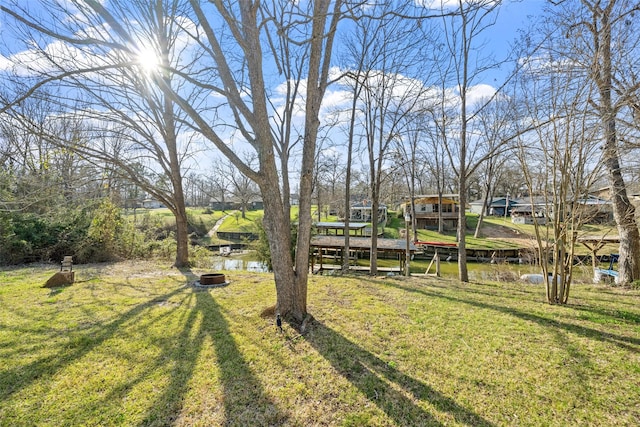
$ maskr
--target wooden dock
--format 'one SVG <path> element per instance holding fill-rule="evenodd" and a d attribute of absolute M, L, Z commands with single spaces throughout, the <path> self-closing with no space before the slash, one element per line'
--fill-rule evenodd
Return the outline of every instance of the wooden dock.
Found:
<path fill-rule="evenodd" d="M 345 243 L 345 236 L 335 236 L 317 235 L 312 237 L 311 242 L 312 251 L 314 252 L 311 258 L 311 267 L 312 271 L 321 271 L 325 269 L 323 260 L 326 250 L 331 251 L 335 260 L 342 264 L 344 255 L 343 250 Z M 393 254 L 399 258 L 399 269 L 390 269 L 384 270 L 379 267 L 377 271 L 397 271 L 401 272 L 405 270 L 405 256 L 408 249 L 410 254 L 414 254 L 417 250 L 416 246 L 410 241 L 407 249 L 407 243 L 405 239 L 391 239 L 379 238 L 377 241 L 377 252 L 383 254 Z M 351 252 L 355 252 L 356 256 L 360 252 L 371 251 L 371 238 L 367 237 L 350 237 L 349 241 L 350 255 L 351 258 Z M 317 270 L 315 265 L 316 257 L 320 263 Z M 367 270 L 368 272 L 371 268 L 359 266 Z"/>

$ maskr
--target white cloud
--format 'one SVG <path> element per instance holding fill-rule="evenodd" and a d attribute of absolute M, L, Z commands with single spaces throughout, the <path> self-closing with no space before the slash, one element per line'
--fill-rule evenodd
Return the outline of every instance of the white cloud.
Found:
<path fill-rule="evenodd" d="M 339 89 L 337 90 L 328 90 L 326 93 L 322 103 L 322 109 L 326 111 L 328 110 L 339 109 L 347 107 L 351 104 L 352 94 L 351 92 L 344 90 Z"/>
<path fill-rule="evenodd" d="M 471 106 L 475 105 L 477 103 L 485 102 L 496 94 L 496 89 L 492 86 L 485 84 L 480 84 L 473 86 L 469 87 L 467 91 L 467 104 Z"/>
<path fill-rule="evenodd" d="M 90 64 L 99 65 L 94 60 L 87 56 L 86 52 L 60 41 L 54 41 L 46 46 L 42 49 L 36 48 L 24 50 L 8 57 L 4 57 L 0 62 L 0 69 L 6 71 L 10 70 L 20 76 L 30 76 L 42 74 L 46 74 L 55 70 L 77 70 Z"/>
<path fill-rule="evenodd" d="M 532 75 L 545 74 L 549 74 L 553 72 L 559 72 L 569 70 L 573 68 L 580 67 L 580 64 L 569 58 L 562 58 L 560 59 L 552 58 L 548 55 L 539 55 L 537 56 L 532 56 L 520 58 L 518 61 L 523 70 Z"/>

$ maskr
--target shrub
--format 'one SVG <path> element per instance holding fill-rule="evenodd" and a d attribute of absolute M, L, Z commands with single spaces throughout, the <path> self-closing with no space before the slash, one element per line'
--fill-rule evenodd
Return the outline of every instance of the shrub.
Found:
<path fill-rule="evenodd" d="M 88 236 L 94 243 L 96 251 L 94 255 L 94 260 L 99 261 L 107 261 L 115 259 L 121 251 L 120 245 L 123 227 L 123 220 L 119 208 L 108 199 L 104 199 L 95 213 L 89 229 Z"/>
<path fill-rule="evenodd" d="M 0 264 L 16 264 L 26 262 L 60 260 L 64 255 L 74 254 L 88 245 L 88 231 L 90 224 L 90 218 L 84 210 L 78 209 L 58 212 L 50 212 L 46 215 L 39 215 L 32 213 L 11 212 L 0 215 Z"/>
<path fill-rule="evenodd" d="M 189 257 L 190 263 L 193 267 L 202 268 L 210 268 L 212 264 L 212 252 L 208 249 L 202 246 L 191 246 L 189 250 Z"/>

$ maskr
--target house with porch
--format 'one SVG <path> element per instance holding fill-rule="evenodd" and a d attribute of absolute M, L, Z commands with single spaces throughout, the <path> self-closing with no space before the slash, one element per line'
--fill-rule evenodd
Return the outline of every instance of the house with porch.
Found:
<path fill-rule="evenodd" d="M 428 195 L 426 196 L 420 196 L 414 199 L 416 226 L 419 229 L 437 229 L 440 216 L 442 216 L 444 229 L 449 230 L 456 229 L 458 224 L 458 217 L 460 209 L 459 204 L 452 198 L 446 197 L 442 197 L 441 204 L 437 195 Z M 405 214 L 410 208 L 410 203 L 408 201 L 403 205 Z"/>
<path fill-rule="evenodd" d="M 565 203 L 568 209 L 585 224 L 590 224 L 605 223 L 613 221 L 613 213 L 612 204 L 609 200 L 593 195 L 588 195 L 573 201 L 569 200 Z M 542 197 L 534 197 L 533 199 L 525 198 L 517 200 L 515 205 L 510 211 L 513 223 L 524 224 L 533 224 L 536 217 L 538 224 L 546 224 L 546 219 L 552 217 L 554 208 L 553 201 Z"/>

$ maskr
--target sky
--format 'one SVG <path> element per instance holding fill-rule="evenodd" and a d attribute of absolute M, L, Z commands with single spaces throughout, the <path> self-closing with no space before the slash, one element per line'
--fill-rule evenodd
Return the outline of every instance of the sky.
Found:
<path fill-rule="evenodd" d="M 523 29 L 531 22 L 530 16 L 539 13 L 546 0 L 524 0 L 518 1 L 506 0 L 500 8 L 496 24 L 483 33 L 486 38 L 486 46 L 487 52 L 492 52 L 497 59 L 506 57 L 517 35 L 518 30 Z M 471 96 L 485 96 L 491 94 L 496 86 L 500 85 L 509 71 L 506 67 L 501 70 L 492 72 L 486 75 L 480 80 L 476 81 L 477 86 Z M 326 110 L 332 106 L 347 102 L 345 95 L 339 87 L 331 87 L 326 95 L 324 106 Z M 7 44 L 7 48 L 19 57 L 27 61 L 34 61 L 28 52 L 16 52 L 15 48 L 11 46 L 11 38 L 5 37 L 8 33 L 4 31 L 5 22 L 7 18 L 0 11 L 0 35 Z M 7 58 L 0 56 L 0 69 L 9 67 Z M 0 0 L 0 4 L 4 4 L 6 0 Z M 420 0 L 433 2 L 439 0 Z M 55 42 L 50 45 L 55 46 Z"/>
<path fill-rule="evenodd" d="M 518 30 L 525 29 L 527 25 L 531 22 L 531 15 L 539 14 L 546 0 L 504 0 L 500 7 L 496 24 L 486 31 L 487 44 L 485 49 L 495 52 L 496 58 L 502 58 L 506 56 L 517 35 Z M 10 34 L 4 30 L 7 18 L 4 13 L 0 12 L 0 34 L 6 44 L 3 50 L 15 51 L 11 44 Z M 434 5 L 441 1 L 447 4 L 455 4 L 458 0 L 414 0 L 418 3 Z M 6 67 L 6 58 L 0 56 L 0 69 Z M 37 2 L 29 2 L 28 6 L 33 8 L 37 7 Z M 492 84 L 493 79 L 487 78 L 486 84 Z M 24 58 L 29 58 L 29 54 L 24 52 L 22 54 Z M 0 0 L 0 4 L 9 3 L 5 0 Z M 102 0 L 103 3 L 108 3 L 108 0 Z"/>
<path fill-rule="evenodd" d="M 514 47 L 519 31 L 525 31 L 542 12 L 543 7 L 547 0 L 504 0 L 499 10 L 495 24 L 488 28 L 477 41 L 484 44 L 482 55 L 491 55 L 495 60 L 501 61 L 507 58 Z M 508 77 L 514 64 L 510 62 L 498 69 L 492 69 L 484 75 L 473 82 L 475 86 L 470 92 L 470 105 L 478 98 L 485 98 L 492 95 L 495 91 Z M 344 101 L 338 89 L 334 87 L 329 89 L 324 104 L 327 109 L 333 104 L 337 105 Z M 415 0 L 418 1 L 435 3 L 440 0 Z M 442 0 L 454 5 L 458 0 Z"/>
<path fill-rule="evenodd" d="M 508 1 L 501 6 L 496 23 L 488 32 L 491 34 L 488 47 L 494 49 L 498 57 L 502 57 L 506 56 L 518 35 L 518 31 L 526 30 L 529 25 L 531 25 L 536 16 L 542 13 L 543 6 L 546 0 L 524 0 L 516 2 Z"/>

